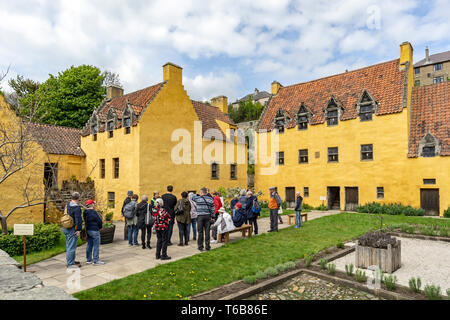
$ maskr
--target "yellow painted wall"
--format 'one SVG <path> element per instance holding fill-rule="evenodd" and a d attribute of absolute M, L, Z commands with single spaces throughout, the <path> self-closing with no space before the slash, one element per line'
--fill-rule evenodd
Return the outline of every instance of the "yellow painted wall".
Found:
<path fill-rule="evenodd" d="M 310 125 L 307 130 L 299 131 L 296 126 L 279 135 L 279 151 L 284 151 L 285 164 L 278 167 L 278 172 L 274 175 L 263 175 L 261 169 L 269 166 L 260 164 L 263 155 L 258 147 L 257 162 L 255 173 L 255 188 L 265 193 L 262 198 L 268 200 L 269 187 L 273 186 L 277 187 L 280 195 L 285 200 L 285 187 L 293 187 L 303 195 L 303 187 L 309 187 L 309 197 L 304 199 L 305 203 L 314 206 L 322 204 L 319 196 L 327 196 L 327 186 L 340 186 L 340 206 L 343 211 L 345 207 L 345 187 L 359 187 L 359 204 L 375 201 L 382 203 L 398 202 L 420 208 L 420 188 L 438 188 L 440 196 L 440 216 L 450 205 L 450 157 L 422 158 L 407 158 L 409 126 L 409 111 L 413 83 L 412 70 L 412 53 L 405 44 L 401 49 L 401 63 L 411 58 L 408 83 L 407 107 L 400 113 L 373 117 L 373 121 L 360 122 L 359 118 L 340 122 L 337 126 L 329 127 L 325 124 Z M 373 144 L 373 161 L 360 161 L 360 149 L 362 144 Z M 328 163 L 327 147 L 339 147 L 339 163 Z M 309 164 L 298 164 L 298 149 L 308 149 Z M 267 146 L 270 151 L 270 133 L 257 134 L 258 140 L 267 136 Z M 422 185 L 425 178 L 436 178 L 436 185 Z M 384 200 L 377 199 L 377 187 L 384 187 Z M 315 152 L 320 152 L 320 158 L 315 158 Z"/>
<path fill-rule="evenodd" d="M 237 166 L 237 179 L 230 179 L 230 164 L 219 164 L 219 180 L 211 180 L 211 165 L 203 163 L 194 165 L 194 121 L 199 121 L 190 99 L 182 84 L 181 68 L 167 63 L 164 67 L 163 75 L 165 83 L 157 95 L 142 114 L 137 126 L 131 128 L 131 134 L 125 136 L 124 128 L 114 129 L 114 138 L 107 138 L 107 132 L 101 132 L 97 134 L 97 141 L 93 141 L 92 135 L 82 137 L 81 147 L 86 154 L 86 172 L 101 159 L 106 159 L 106 179 L 99 179 L 99 163 L 91 176 L 95 181 L 97 194 L 102 197 L 99 202 L 106 203 L 107 192 L 115 192 L 115 208 L 107 211 L 114 211 L 114 219 L 120 219 L 120 210 L 127 191 L 131 190 L 141 196 L 145 194 L 152 197 L 153 191 L 158 190 L 161 194 L 165 193 L 167 185 L 173 185 L 175 195 L 179 198 L 182 191 L 194 190 L 198 192 L 200 188 L 206 186 L 212 191 L 220 186 L 226 187 L 247 186 L 247 164 Z M 191 153 L 189 157 L 192 164 L 173 164 L 172 159 L 172 149 L 181 141 L 171 141 L 173 131 L 177 129 L 185 129 L 191 136 Z M 113 159 L 119 157 L 120 165 L 120 179 L 112 179 Z M 201 139 L 201 150 L 205 149 L 210 144 L 226 144 L 221 141 L 208 141 Z M 245 144 L 238 145 L 232 144 L 236 156 L 238 147 L 245 154 Z M 229 124 L 219 123 L 223 130 Z"/>
<path fill-rule="evenodd" d="M 72 176 L 75 176 L 77 180 L 81 181 L 85 181 L 86 175 L 85 161 L 84 157 L 72 155 L 48 154 L 47 153 L 45 162 L 54 163 L 58 163 L 58 171 L 57 175 L 58 179 L 58 186 L 61 187 L 63 181 L 70 180 Z"/>
<path fill-rule="evenodd" d="M 26 168 L 13 174 L 2 183 L 0 185 L 0 210 L 5 216 L 9 210 L 21 204 L 25 201 L 23 194 L 24 186 L 30 177 L 29 183 L 31 194 L 34 198 L 43 197 L 44 193 L 43 174 L 44 170 L 45 154 L 41 146 L 37 143 L 33 143 L 26 149 L 26 153 L 33 156 L 32 163 Z M 14 223 L 39 223 L 43 222 L 44 215 L 43 210 L 43 205 L 40 205 L 32 207 L 26 208 L 16 210 L 7 220 L 8 226 L 12 228 Z M 0 94 L 0 117 L 1 125 L 13 130 L 18 129 L 18 119 L 4 99 Z M 0 168 L 0 173 L 3 177 L 4 172 Z"/>

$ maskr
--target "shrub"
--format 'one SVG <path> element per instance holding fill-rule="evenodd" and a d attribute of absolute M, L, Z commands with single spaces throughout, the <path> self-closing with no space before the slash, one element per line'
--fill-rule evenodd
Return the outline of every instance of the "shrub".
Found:
<path fill-rule="evenodd" d="M 269 267 L 264 271 L 267 275 L 274 276 L 278 275 L 278 273 L 279 273 L 277 269 L 273 267 Z"/>
<path fill-rule="evenodd" d="M 280 272 L 284 272 L 286 269 L 285 265 L 283 264 L 279 264 L 274 267 Z"/>
<path fill-rule="evenodd" d="M 409 288 L 414 292 L 419 293 L 420 291 L 421 285 L 421 281 L 420 277 L 415 278 L 413 277 L 409 279 Z"/>
<path fill-rule="evenodd" d="M 305 210 L 313 210 L 314 208 L 314 207 L 309 205 L 305 203 L 302 203 L 302 209 Z"/>
<path fill-rule="evenodd" d="M 335 274 L 336 266 L 334 263 L 328 263 L 327 265 L 328 273 L 332 275 Z"/>
<path fill-rule="evenodd" d="M 314 255 L 309 255 L 304 258 L 305 262 L 305 266 L 308 267 L 309 267 L 314 258 Z"/>
<path fill-rule="evenodd" d="M 359 269 L 357 269 L 355 273 L 355 279 L 359 282 L 365 282 L 367 281 L 367 277 L 365 271 L 363 271 Z"/>
<path fill-rule="evenodd" d="M 295 269 L 296 265 L 295 262 L 291 261 L 287 262 L 284 265 L 287 270 Z"/>
<path fill-rule="evenodd" d="M 321 205 L 315 208 L 315 210 L 326 211 L 328 210 L 328 206 L 326 205 L 321 204 Z"/>
<path fill-rule="evenodd" d="M 409 206 L 405 206 L 399 203 L 381 204 L 376 202 L 372 202 L 358 207 L 357 211 L 361 213 L 381 214 L 398 215 L 403 214 L 407 216 L 422 216 L 426 213 L 423 209 L 419 208 L 419 209 Z"/>
<path fill-rule="evenodd" d="M 260 271 L 255 274 L 255 278 L 258 280 L 262 279 L 266 279 L 268 276 L 265 272 L 261 271 Z"/>
<path fill-rule="evenodd" d="M 37 252 L 52 248 L 56 245 L 63 234 L 60 229 L 59 225 L 53 224 L 34 224 L 34 236 L 27 236 L 26 242 L 27 246 L 27 252 Z M 23 255 L 23 236 L 13 236 L 13 230 L 9 228 L 8 235 L 0 234 L 0 248 L 12 256 Z"/>
<path fill-rule="evenodd" d="M 321 259 L 320 259 L 319 263 L 321 267 L 322 270 L 325 270 L 326 268 L 326 266 L 328 262 L 328 260 L 324 258 L 323 258 Z"/>
<path fill-rule="evenodd" d="M 434 227 L 426 226 L 422 226 L 419 228 L 419 232 L 424 235 L 430 236 L 434 236 L 436 234 L 433 228 Z"/>
<path fill-rule="evenodd" d="M 397 245 L 398 243 L 395 237 L 393 237 L 390 235 L 382 232 L 376 231 L 374 232 L 369 232 L 359 238 L 358 241 L 359 245 L 364 246 L 366 246 L 376 248 L 382 248 L 387 249 L 388 245 L 390 244 L 393 246 Z"/>
<path fill-rule="evenodd" d="M 248 284 L 252 284 L 256 283 L 256 277 L 253 275 L 249 275 L 251 276 L 246 276 L 243 278 L 243 282 L 247 283 Z"/>
<path fill-rule="evenodd" d="M 450 299 L 450 288 L 446 290 L 447 297 Z"/>
<path fill-rule="evenodd" d="M 268 201 L 264 201 L 264 200 L 262 201 L 258 201 L 260 205 L 261 208 L 268 208 Z"/>
<path fill-rule="evenodd" d="M 386 276 L 384 278 L 384 282 L 386 286 L 387 289 L 391 291 L 395 291 L 396 288 L 397 278 L 396 276 L 391 274 L 392 275 Z"/>
<path fill-rule="evenodd" d="M 336 247 L 339 248 L 343 249 L 344 247 L 345 249 L 345 246 L 343 242 L 338 242 L 340 243 L 337 243 Z"/>
<path fill-rule="evenodd" d="M 443 237 L 448 237 L 449 233 L 449 229 L 442 227 L 439 232 L 439 235 Z"/>
<path fill-rule="evenodd" d="M 440 286 L 433 285 L 431 284 L 427 284 L 424 289 L 424 291 L 426 295 L 429 300 L 440 300 L 442 299 L 441 294 L 441 290 Z"/>
<path fill-rule="evenodd" d="M 352 263 L 350 264 L 345 265 L 346 274 L 350 276 L 354 275 L 353 274 L 353 270 L 354 266 Z"/>
<path fill-rule="evenodd" d="M 444 217 L 449 218 L 450 218 L 450 205 L 444 212 Z"/>
<path fill-rule="evenodd" d="M 110 213 L 107 213 L 105 217 L 105 221 L 112 221 L 113 215 L 114 213 L 112 212 L 108 212 Z"/>

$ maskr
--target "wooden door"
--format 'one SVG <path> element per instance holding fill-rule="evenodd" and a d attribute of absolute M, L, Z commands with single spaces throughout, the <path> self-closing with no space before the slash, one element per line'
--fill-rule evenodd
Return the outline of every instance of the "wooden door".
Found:
<path fill-rule="evenodd" d="M 352 211 L 356 211 L 359 204 L 358 189 L 358 187 L 345 187 L 345 210 Z"/>
<path fill-rule="evenodd" d="M 327 187 L 327 199 L 328 209 L 331 210 L 340 210 L 340 187 Z"/>
<path fill-rule="evenodd" d="M 421 208 L 425 210 L 425 215 L 436 216 L 440 215 L 439 214 L 439 189 L 422 189 L 420 190 L 421 194 Z"/>
<path fill-rule="evenodd" d="M 285 196 L 286 206 L 288 208 L 294 208 L 295 206 L 295 187 L 286 187 L 285 192 L 286 190 L 286 198 Z"/>

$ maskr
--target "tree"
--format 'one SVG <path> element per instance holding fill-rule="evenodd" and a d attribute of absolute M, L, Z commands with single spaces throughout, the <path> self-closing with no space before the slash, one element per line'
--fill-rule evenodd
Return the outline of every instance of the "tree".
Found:
<path fill-rule="evenodd" d="M 20 116 L 32 114 L 31 122 L 39 120 L 43 123 L 79 128 L 82 128 L 90 117 L 94 109 L 101 103 L 105 96 L 106 90 L 103 84 L 105 77 L 105 73 L 102 74 L 99 68 L 87 65 L 83 65 L 76 67 L 73 66 L 55 76 L 50 74 L 49 79 L 42 83 L 36 91 L 25 96 L 21 101 L 22 106 Z M 115 82 L 119 77 L 113 74 L 109 77 Z M 38 108 L 36 108 L 37 101 L 39 104 Z M 30 111 L 34 108 L 35 112 Z"/>
<path fill-rule="evenodd" d="M 248 100 L 244 101 L 240 101 L 238 108 L 234 108 L 229 105 L 229 115 L 232 120 L 236 123 L 260 119 L 259 118 L 264 107 L 258 102 L 254 103 L 251 95 Z"/>
<path fill-rule="evenodd" d="M 20 75 L 17 75 L 16 79 L 11 79 L 8 81 L 9 85 L 14 91 L 6 96 L 8 102 L 16 113 L 17 114 L 19 113 L 20 105 L 25 96 L 32 94 L 38 90 L 39 86 L 39 82 L 35 81 L 31 79 L 27 79 Z"/>
<path fill-rule="evenodd" d="M 104 77 L 103 86 L 106 87 L 113 85 L 116 86 L 122 87 L 121 80 L 120 82 L 119 74 L 114 73 L 110 71 L 107 70 L 103 72 L 102 75 Z"/>

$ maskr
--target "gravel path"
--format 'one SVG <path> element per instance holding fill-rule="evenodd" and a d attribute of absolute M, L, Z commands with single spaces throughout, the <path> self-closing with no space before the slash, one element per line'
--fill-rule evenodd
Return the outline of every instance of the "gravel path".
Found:
<path fill-rule="evenodd" d="M 408 282 L 411 277 L 420 277 L 422 281 L 422 290 L 427 283 L 441 286 L 441 291 L 445 294 L 446 289 L 450 287 L 450 242 L 395 237 L 401 241 L 401 254 L 402 264 L 400 268 L 392 274 L 397 276 L 399 284 L 408 287 Z M 343 257 L 332 262 L 336 264 L 336 270 L 345 271 L 345 265 L 351 263 L 355 264 L 355 253 L 353 252 Z"/>
<path fill-rule="evenodd" d="M 273 288 L 248 298 L 247 300 L 384 300 L 368 293 L 351 288 L 338 285 L 313 276 L 308 274 L 302 273 L 302 274 L 288 281 Z"/>

